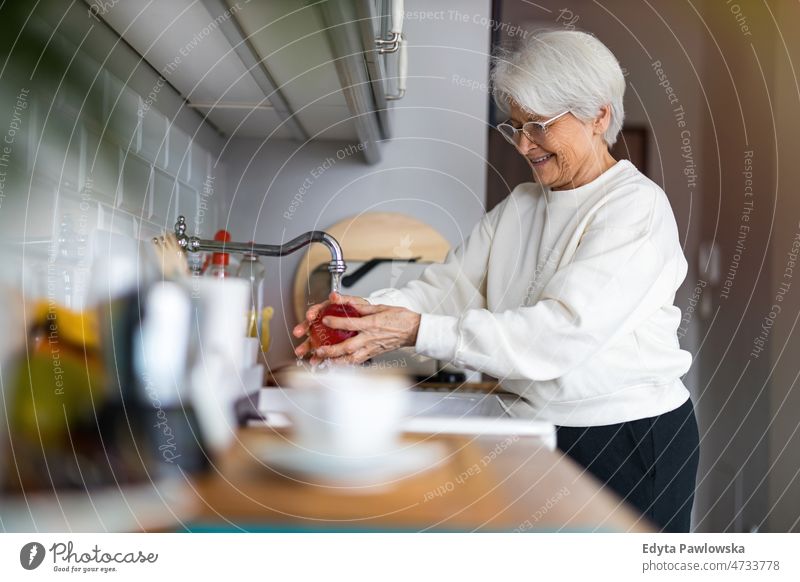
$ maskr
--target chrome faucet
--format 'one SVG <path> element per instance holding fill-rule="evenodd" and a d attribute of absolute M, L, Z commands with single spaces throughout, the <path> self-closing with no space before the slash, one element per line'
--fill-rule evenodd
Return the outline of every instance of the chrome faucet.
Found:
<path fill-rule="evenodd" d="M 281 245 L 268 245 L 262 244 L 229 242 L 201 239 L 186 234 L 186 221 L 184 216 L 179 216 L 175 226 L 175 235 L 179 246 L 186 252 L 192 252 L 207 251 L 228 253 L 232 252 L 247 253 L 263 256 L 279 257 L 289 255 L 312 243 L 318 242 L 324 244 L 330 252 L 331 260 L 328 265 L 328 270 L 331 274 L 332 282 L 331 287 L 333 291 L 339 292 L 341 276 L 346 271 L 346 264 L 343 258 L 343 253 L 340 245 L 334 237 L 323 231 L 309 231 Z"/>

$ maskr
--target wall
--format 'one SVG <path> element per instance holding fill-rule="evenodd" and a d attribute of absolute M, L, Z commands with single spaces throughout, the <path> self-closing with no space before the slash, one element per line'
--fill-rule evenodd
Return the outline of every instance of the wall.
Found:
<path fill-rule="evenodd" d="M 766 528 L 766 500 L 769 373 L 768 358 L 749 355 L 761 322 L 770 305 L 769 264 L 765 260 L 770 238 L 770 199 L 775 185 L 772 169 L 774 137 L 768 114 L 769 91 L 768 86 L 773 57 L 773 45 L 766 11 L 751 4 L 743 4 L 750 30 L 744 33 L 727 3 L 705 2 L 695 17 L 702 23 L 706 54 L 702 70 L 705 130 L 699 146 L 707 153 L 701 169 L 705 185 L 698 210 L 705 245 L 715 251 L 703 275 L 709 284 L 702 292 L 713 308 L 713 317 L 704 321 L 702 349 L 698 358 L 702 383 L 698 407 L 701 424 L 701 467 L 698 486 L 698 529 L 705 531 L 746 531 Z M 752 164 L 753 180 L 745 173 Z"/>
<path fill-rule="evenodd" d="M 767 516 L 769 529 L 773 531 L 800 531 L 800 416 L 800 391 L 797 384 L 799 368 L 796 354 L 800 353 L 800 336 L 797 332 L 798 315 L 800 311 L 800 284 L 797 280 L 797 265 L 790 264 L 796 260 L 800 229 L 800 198 L 797 194 L 800 183 L 800 166 L 797 162 L 797 154 L 800 150 L 800 119 L 797 114 L 800 98 L 796 57 L 800 52 L 800 41 L 794 26 L 800 19 L 800 8 L 796 3 L 778 2 L 774 10 L 774 21 L 770 17 L 772 36 L 775 47 L 775 75 L 772 101 L 766 104 L 771 119 L 768 126 L 775 131 L 774 149 L 776 153 L 774 169 L 776 176 L 774 216 L 770 255 L 772 271 L 771 285 L 772 297 L 788 282 L 791 286 L 783 301 L 781 315 L 775 320 L 770 341 L 770 368 L 772 372 L 770 394 L 768 479 L 769 489 Z M 764 172 L 772 171 L 771 167 L 761 167 Z"/>
<path fill-rule="evenodd" d="M 4 139 L 2 189 L 0 199 L 0 238 L 8 255 L 1 279 L 16 286 L 24 286 L 28 296 L 45 296 L 78 309 L 84 305 L 92 260 L 99 254 L 110 252 L 111 244 L 129 244 L 172 228 L 178 213 L 186 214 L 192 229 L 207 233 L 216 221 L 221 197 L 218 192 L 222 178 L 215 160 L 221 144 L 220 136 L 194 112 L 184 109 L 181 97 L 108 28 L 90 16 L 86 5 L 44 2 L 34 10 L 29 6 L 9 7 L 4 13 L 3 27 L 15 30 L 2 36 L 10 46 L 21 27 L 22 31 L 4 69 L 0 89 L 0 131 Z"/>
<path fill-rule="evenodd" d="M 227 190 L 230 207 L 226 223 L 236 239 L 273 243 L 283 242 L 311 228 L 322 229 L 350 215 L 368 211 L 394 211 L 407 213 L 438 229 L 453 245 L 459 244 L 482 215 L 485 204 L 488 52 L 490 1 L 474 0 L 459 3 L 456 11 L 446 0 L 426 1 L 407 2 L 405 29 L 409 45 L 409 75 L 407 96 L 394 104 L 393 138 L 382 146 L 382 162 L 367 166 L 350 144 L 322 142 L 303 143 L 233 139 L 224 147 L 223 160 L 228 172 Z M 264 259 L 269 273 L 265 301 L 278 308 L 272 327 L 273 344 L 268 358 L 272 366 L 292 359 L 290 328 L 296 323 L 292 314 L 290 290 L 300 254 L 282 259 Z"/>

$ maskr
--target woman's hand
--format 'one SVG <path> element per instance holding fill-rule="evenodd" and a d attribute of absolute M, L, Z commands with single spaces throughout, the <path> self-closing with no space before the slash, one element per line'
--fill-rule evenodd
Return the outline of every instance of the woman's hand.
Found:
<path fill-rule="evenodd" d="M 306 315 L 306 319 L 295 327 L 292 333 L 297 339 L 307 335 L 311 324 L 317 317 L 320 311 L 332 303 L 341 304 L 350 304 L 355 306 L 364 305 L 369 305 L 369 302 L 360 297 L 354 296 L 344 296 L 338 293 L 332 292 L 327 300 L 321 303 L 314 305 L 307 310 Z M 302 358 L 308 355 L 312 352 L 312 346 L 308 338 L 301 344 L 295 348 L 295 353 L 297 357 Z"/>
<path fill-rule="evenodd" d="M 382 353 L 415 345 L 421 317 L 420 314 L 401 307 L 368 304 L 366 305 L 357 305 L 356 309 L 362 314 L 362 318 L 353 318 L 326 316 L 322 322 L 330 328 L 357 331 L 357 335 L 338 344 L 318 348 L 311 359 L 312 364 L 327 360 L 335 364 L 360 364 Z"/>
<path fill-rule="evenodd" d="M 358 335 L 338 344 L 320 347 L 312 354 L 311 363 L 316 364 L 328 359 L 337 364 L 359 364 L 381 353 L 415 345 L 421 317 L 418 313 L 403 308 L 383 305 L 372 305 L 360 298 L 345 298 L 331 293 L 331 303 L 351 303 L 363 317 L 354 318 L 326 316 L 321 323 L 335 329 L 358 331 Z M 313 306 L 307 314 L 307 321 L 295 327 L 293 333 L 297 338 L 307 332 L 310 323 L 327 303 Z M 294 351 L 300 358 L 312 352 L 308 340 Z"/>

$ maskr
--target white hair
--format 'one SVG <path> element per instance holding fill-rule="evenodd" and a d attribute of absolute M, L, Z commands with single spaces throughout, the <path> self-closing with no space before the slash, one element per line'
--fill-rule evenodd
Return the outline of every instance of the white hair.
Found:
<path fill-rule="evenodd" d="M 610 105 L 610 124 L 602 137 L 608 146 L 613 146 L 622 127 L 624 116 L 623 96 L 625 89 L 625 80 L 618 61 L 606 46 L 593 36 L 584 32 L 569 30 L 548 30 L 528 35 L 522 46 L 513 51 L 499 49 L 493 58 L 491 75 L 494 99 L 500 109 L 508 114 L 511 100 L 527 111 L 546 117 L 554 116 L 568 109 L 583 122 L 595 119 L 603 105 Z"/>

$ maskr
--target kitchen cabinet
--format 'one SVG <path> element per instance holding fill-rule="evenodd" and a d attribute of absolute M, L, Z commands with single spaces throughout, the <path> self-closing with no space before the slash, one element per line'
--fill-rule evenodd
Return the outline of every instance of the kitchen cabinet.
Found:
<path fill-rule="evenodd" d="M 402 14 L 402 3 L 370 0 L 329 0 L 305 3 L 294 0 L 243 3 L 224 0 L 153 2 L 147 0 L 130 0 L 98 15 L 174 87 L 185 101 L 185 108 L 199 112 L 209 124 L 228 137 L 252 137 L 264 139 L 331 140 L 361 144 L 360 153 L 370 164 L 380 160 L 379 142 L 390 137 L 389 91 L 395 91 L 397 72 L 387 72 L 386 46 L 380 44 L 390 29 L 389 7 Z M 183 138 L 170 132 L 168 163 L 170 172 L 190 171 L 180 163 Z M 120 132 L 128 137 L 137 128 L 121 125 Z M 152 22 L 168 23 L 168 35 Z M 152 151 L 152 143 L 143 135 L 146 150 Z M 190 176 L 180 174 L 181 179 L 192 181 Z M 123 89 L 119 97 L 129 99 Z"/>

